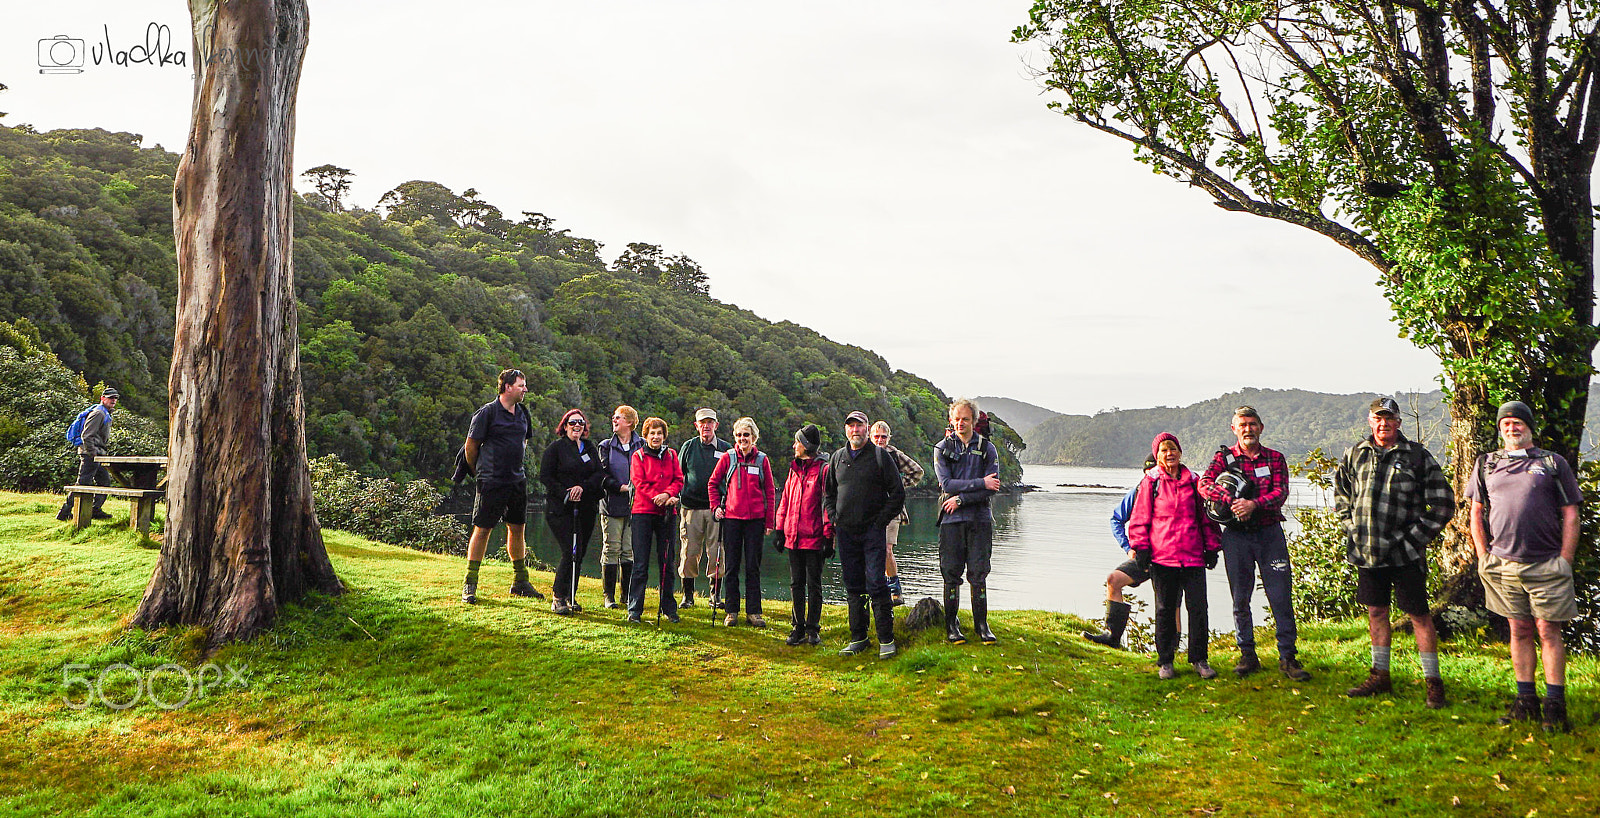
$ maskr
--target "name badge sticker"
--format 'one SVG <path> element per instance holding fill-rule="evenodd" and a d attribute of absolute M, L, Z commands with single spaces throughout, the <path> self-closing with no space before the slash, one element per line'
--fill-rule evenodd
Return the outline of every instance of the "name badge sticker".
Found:
<path fill-rule="evenodd" d="M 1265 465 L 1255 468 L 1254 475 L 1258 477 L 1265 477 L 1270 476 L 1270 467 Z"/>
<path fill-rule="evenodd" d="M 591 458 L 589 454 L 586 453 L 581 455 L 581 461 L 586 463 L 590 462 Z"/>
<path fill-rule="evenodd" d="M 748 474 L 759 476 L 760 474 L 760 470 L 759 466 L 747 466 L 746 469 Z"/>

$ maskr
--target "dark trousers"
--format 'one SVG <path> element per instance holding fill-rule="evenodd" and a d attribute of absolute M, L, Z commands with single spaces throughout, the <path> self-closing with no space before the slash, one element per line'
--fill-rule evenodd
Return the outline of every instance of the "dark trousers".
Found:
<path fill-rule="evenodd" d="M 1258 573 L 1276 626 L 1276 639 L 1280 658 L 1294 658 L 1296 654 L 1297 630 L 1291 595 L 1292 568 L 1282 524 L 1274 523 L 1252 532 L 1223 529 L 1222 536 L 1224 565 L 1229 582 L 1238 644 L 1242 652 L 1254 652 L 1255 638 L 1251 603 Z"/>
<path fill-rule="evenodd" d="M 91 455 L 80 454 L 80 467 L 75 485 L 93 485 L 109 487 L 113 484 L 109 471 L 105 466 L 97 463 Z M 71 513 L 73 500 L 72 492 L 68 494 L 59 514 L 66 515 Z M 93 506 L 93 512 L 101 512 L 108 495 L 96 495 Z"/>
<path fill-rule="evenodd" d="M 1156 600 L 1155 619 L 1155 638 L 1159 664 L 1165 665 L 1172 664 L 1179 639 L 1177 629 L 1177 608 L 1181 599 L 1186 604 L 1189 624 L 1188 658 L 1190 662 L 1207 662 L 1209 635 L 1205 572 L 1204 567 L 1174 567 L 1152 564 L 1150 572 Z"/>
<path fill-rule="evenodd" d="M 670 514 L 633 514 L 631 520 L 633 560 L 633 568 L 627 602 L 629 615 L 642 616 L 645 592 L 649 585 L 648 578 L 653 548 L 659 556 L 659 575 L 663 584 L 659 606 L 662 613 L 672 615 L 677 612 L 677 601 L 674 594 L 676 543 L 675 539 L 676 517 Z"/>
<path fill-rule="evenodd" d="M 554 596 L 571 601 L 574 595 L 575 575 L 580 569 L 597 521 L 597 508 L 564 505 L 556 507 L 548 507 L 545 516 L 560 555 L 554 581 Z"/>
<path fill-rule="evenodd" d="M 867 637 L 867 607 L 870 602 L 880 643 L 893 642 L 892 600 L 885 573 L 887 547 L 884 528 L 870 525 L 867 530 L 855 532 L 836 528 L 836 546 L 850 614 L 851 641 L 864 641 Z"/>
<path fill-rule="evenodd" d="M 976 586 L 984 586 L 991 567 L 992 547 L 992 522 L 987 520 L 947 523 L 939 526 L 939 556 L 941 573 L 945 587 L 961 586 L 964 572 L 967 580 Z"/>
<path fill-rule="evenodd" d="M 792 623 L 796 629 L 804 628 L 807 632 L 817 632 L 820 627 L 820 613 L 822 602 L 821 575 L 825 560 L 823 550 L 806 550 L 791 548 L 787 550 L 791 576 L 790 589 L 793 608 Z"/>
<path fill-rule="evenodd" d="M 761 564 L 765 527 L 764 519 L 743 520 L 726 518 L 721 523 L 724 544 L 725 568 L 721 579 L 725 613 L 732 615 L 738 614 L 740 609 L 739 576 L 742 568 L 745 574 L 744 593 L 747 600 L 747 612 L 752 615 L 762 615 L 761 580 Z"/>

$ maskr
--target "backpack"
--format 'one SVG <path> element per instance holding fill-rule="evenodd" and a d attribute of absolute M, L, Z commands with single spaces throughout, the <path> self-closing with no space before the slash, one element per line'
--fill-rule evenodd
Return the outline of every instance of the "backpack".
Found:
<path fill-rule="evenodd" d="M 720 507 L 725 509 L 729 496 L 728 490 L 735 472 L 741 468 L 735 452 L 732 466 L 727 470 L 719 484 L 719 490 L 722 500 Z M 756 466 L 765 473 L 769 471 L 768 458 L 765 453 L 757 450 Z"/>
<path fill-rule="evenodd" d="M 68 442 L 75 448 L 83 446 L 82 434 L 89 413 L 101 408 L 101 404 L 96 404 L 85 409 L 77 415 L 75 419 L 67 428 L 65 435 Z"/>

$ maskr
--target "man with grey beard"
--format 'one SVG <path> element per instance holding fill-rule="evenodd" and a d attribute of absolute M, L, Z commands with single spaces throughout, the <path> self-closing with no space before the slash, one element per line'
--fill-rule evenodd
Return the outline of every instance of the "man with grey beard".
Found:
<path fill-rule="evenodd" d="M 1487 608 L 1509 620 L 1510 650 L 1517 694 L 1499 724 L 1539 720 L 1547 733 L 1571 730 L 1566 711 L 1565 680 L 1566 657 L 1561 626 L 1578 615 L 1572 565 L 1579 537 L 1581 493 L 1572 469 L 1563 456 L 1533 446 L 1534 419 L 1530 408 L 1518 400 L 1500 406 L 1496 422 L 1505 448 L 1480 456 L 1465 490 L 1472 502 L 1471 527 Z M 1534 677 L 1537 640 L 1547 691 L 1542 703 L 1537 696 Z"/>

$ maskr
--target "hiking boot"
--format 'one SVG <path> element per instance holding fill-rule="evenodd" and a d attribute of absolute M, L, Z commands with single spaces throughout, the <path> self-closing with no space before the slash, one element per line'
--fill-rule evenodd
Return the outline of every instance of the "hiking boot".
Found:
<path fill-rule="evenodd" d="M 1356 698 L 1368 697 L 1381 693 L 1389 693 L 1392 689 L 1390 671 L 1371 668 L 1367 679 L 1357 686 L 1347 690 L 1347 697 Z"/>
<path fill-rule="evenodd" d="M 891 594 L 891 606 L 900 606 L 904 605 L 903 594 L 899 575 L 897 575 L 891 577 L 887 577 L 887 582 L 889 586 Z"/>
<path fill-rule="evenodd" d="M 580 613 L 583 611 L 583 607 L 574 598 L 568 601 L 569 608 L 572 613 Z"/>
<path fill-rule="evenodd" d="M 785 644 L 789 646 L 797 646 L 805 643 L 807 638 L 802 628 L 794 628 L 785 640 Z"/>
<path fill-rule="evenodd" d="M 1430 709 L 1439 709 L 1445 707 L 1448 703 L 1442 678 L 1426 678 L 1425 683 L 1425 706 Z"/>
<path fill-rule="evenodd" d="M 680 608 L 689 608 L 694 607 L 694 593 L 691 587 L 686 587 L 684 591 L 683 598 L 679 605 Z"/>
<path fill-rule="evenodd" d="M 737 623 L 738 618 L 736 614 L 730 614 L 724 617 L 724 623 L 725 627 L 734 627 Z"/>
<path fill-rule="evenodd" d="M 675 624 L 679 623 L 681 620 L 680 616 L 675 612 L 672 613 L 668 614 L 667 613 L 666 617 L 669 622 Z"/>
<path fill-rule="evenodd" d="M 112 515 L 99 509 L 95 509 L 91 514 L 92 519 L 100 520 L 111 519 Z"/>
<path fill-rule="evenodd" d="M 1497 719 L 1497 724 L 1504 726 L 1520 721 L 1541 720 L 1541 699 L 1535 694 L 1527 694 L 1514 697 L 1505 714 Z"/>
<path fill-rule="evenodd" d="M 1248 676 L 1260 670 L 1262 666 L 1257 655 L 1253 652 L 1241 653 L 1241 657 L 1234 667 L 1233 671 L 1238 677 L 1243 678 Z"/>
<path fill-rule="evenodd" d="M 870 646 L 869 642 L 865 640 L 852 641 L 839 651 L 839 655 L 847 657 L 866 651 Z"/>
<path fill-rule="evenodd" d="M 637 614 L 629 613 L 625 620 L 626 624 L 640 624 L 642 621 L 641 615 Z"/>
<path fill-rule="evenodd" d="M 808 629 L 806 639 L 806 644 L 813 646 L 820 646 L 820 635 L 818 630 L 814 629 Z"/>
<path fill-rule="evenodd" d="M 552 600 L 552 611 L 559 615 L 568 615 L 572 612 L 571 609 L 564 599 L 558 597 Z"/>
<path fill-rule="evenodd" d="M 878 659 L 884 659 L 891 658 L 896 655 L 898 651 L 895 643 L 892 641 L 880 644 L 878 655 Z"/>
<path fill-rule="evenodd" d="M 1571 731 L 1571 725 L 1567 715 L 1565 699 L 1546 698 L 1543 702 L 1543 712 L 1541 723 L 1543 731 L 1547 733 L 1566 733 Z"/>
<path fill-rule="evenodd" d="M 1280 670 L 1285 676 L 1294 681 L 1301 682 L 1309 681 L 1312 677 L 1310 673 L 1305 670 L 1296 658 L 1288 657 L 1290 658 L 1280 658 L 1279 665 Z"/>
<path fill-rule="evenodd" d="M 521 579 L 514 582 L 510 589 L 510 595 L 518 597 L 525 597 L 535 599 L 544 599 L 543 595 L 535 589 L 527 579 Z"/>
<path fill-rule="evenodd" d="M 1176 674 L 1173 664 L 1161 664 L 1158 669 L 1158 678 L 1165 680 L 1175 679 Z"/>
<path fill-rule="evenodd" d="M 72 512 L 68 509 L 59 510 L 56 520 L 65 522 L 72 519 Z"/>
<path fill-rule="evenodd" d="M 760 629 L 764 629 L 767 625 L 764 617 L 760 614 L 748 614 L 745 619 L 746 622 L 749 626 Z"/>
<path fill-rule="evenodd" d="M 1209 680 L 1217 677 L 1218 673 L 1206 661 L 1192 662 L 1192 666 L 1200 678 Z"/>
<path fill-rule="evenodd" d="M 463 586 L 461 597 L 462 602 L 466 604 L 476 604 L 477 600 L 476 591 L 476 583 L 466 582 Z"/>

